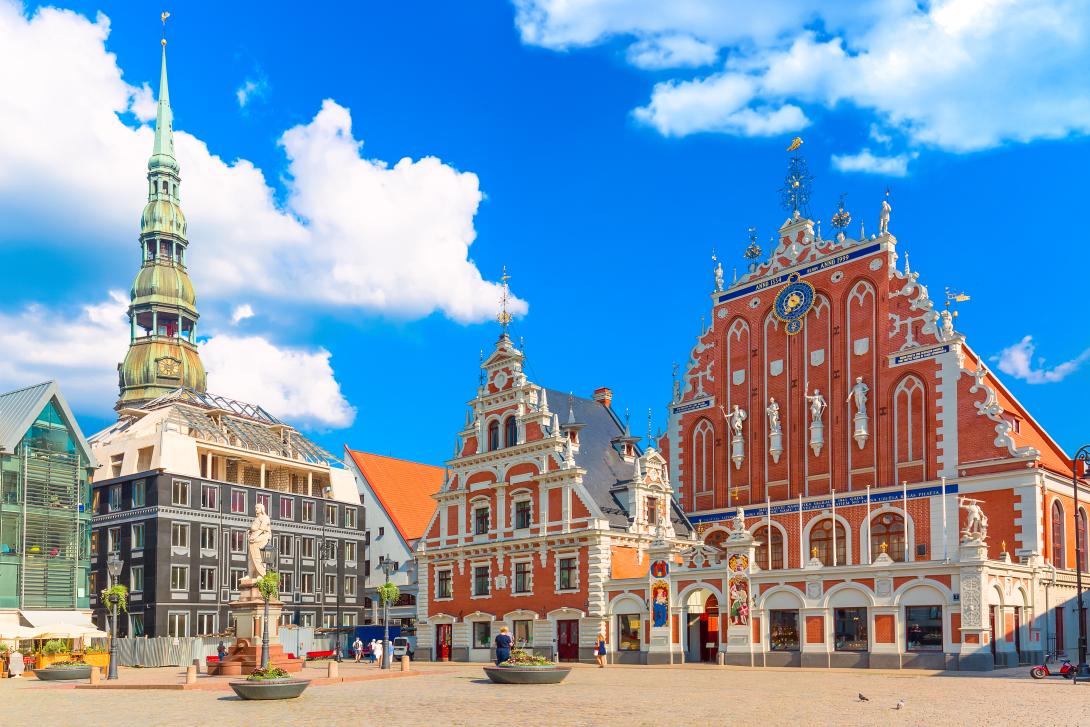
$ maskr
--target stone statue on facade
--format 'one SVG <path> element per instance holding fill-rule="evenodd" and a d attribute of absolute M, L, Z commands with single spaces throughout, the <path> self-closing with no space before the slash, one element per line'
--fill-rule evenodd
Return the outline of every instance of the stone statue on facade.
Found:
<path fill-rule="evenodd" d="M 742 432 L 743 424 L 747 417 L 746 412 L 739 407 L 736 403 L 727 417 L 731 430 L 731 458 L 735 466 L 736 470 L 739 469 L 744 459 L 744 437 Z"/>
<path fill-rule="evenodd" d="M 715 280 L 715 291 L 718 292 L 723 290 L 723 270 L 721 262 L 717 262 L 717 265 L 714 272 Z"/>
<path fill-rule="evenodd" d="M 825 399 L 821 394 L 819 389 L 815 388 L 812 396 L 806 396 L 805 398 L 809 403 L 809 408 L 811 417 L 810 430 L 810 445 L 813 450 L 815 456 L 819 455 L 824 443 L 823 432 L 823 423 L 822 419 L 824 411 L 827 407 L 827 403 Z"/>
<path fill-rule="evenodd" d="M 248 575 L 250 580 L 254 581 L 264 576 L 266 571 L 262 556 L 262 551 L 271 540 L 271 522 L 262 504 L 258 503 L 255 509 L 255 516 L 250 526 L 248 540 Z"/>
<path fill-rule="evenodd" d="M 953 317 L 949 310 L 944 309 L 939 313 L 940 321 L 941 340 L 948 341 L 954 337 L 955 333 L 953 325 Z"/>
<path fill-rule="evenodd" d="M 863 377 L 859 376 L 855 378 L 855 383 L 850 390 L 847 401 L 854 401 L 856 412 L 853 417 L 853 436 L 859 448 L 863 448 L 869 436 L 869 419 L 866 407 L 869 388 L 863 381 Z"/>
<path fill-rule="evenodd" d="M 888 233 L 888 226 L 890 218 L 891 207 L 887 199 L 882 199 L 882 206 L 879 221 L 879 230 L 878 234 L 881 235 Z"/>
<path fill-rule="evenodd" d="M 774 463 L 778 463 L 781 454 L 783 450 L 782 441 L 782 431 L 780 419 L 779 406 L 774 398 L 770 397 L 766 412 L 769 430 L 769 452 L 773 459 Z"/>
<path fill-rule="evenodd" d="M 738 507 L 734 518 L 732 518 L 730 528 L 733 533 L 739 533 L 745 530 L 745 517 L 743 508 Z"/>
<path fill-rule="evenodd" d="M 960 508 L 966 511 L 966 523 L 962 533 L 962 542 L 978 541 L 982 542 L 986 540 L 988 520 L 981 507 L 981 501 L 964 497 L 961 497 L 959 501 Z"/>

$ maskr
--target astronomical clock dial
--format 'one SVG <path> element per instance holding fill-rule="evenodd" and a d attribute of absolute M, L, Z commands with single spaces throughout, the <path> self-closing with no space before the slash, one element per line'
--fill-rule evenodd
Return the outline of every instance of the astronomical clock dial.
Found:
<path fill-rule="evenodd" d="M 775 317 L 784 323 L 786 331 L 789 335 L 795 335 L 801 331 L 804 318 L 812 307 L 815 299 L 815 291 L 812 285 L 805 281 L 800 281 L 798 273 L 792 273 L 788 278 L 788 282 L 778 293 L 775 299 L 773 310 Z"/>
<path fill-rule="evenodd" d="M 177 359 L 171 358 L 161 358 L 158 362 L 158 374 L 167 377 L 179 377 L 181 372 L 181 364 Z"/>

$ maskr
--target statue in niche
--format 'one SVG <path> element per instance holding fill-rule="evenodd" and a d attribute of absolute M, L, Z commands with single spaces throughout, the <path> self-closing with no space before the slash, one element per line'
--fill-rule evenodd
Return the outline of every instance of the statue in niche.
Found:
<path fill-rule="evenodd" d="M 746 412 L 739 407 L 736 403 L 727 417 L 732 432 L 731 441 L 731 458 L 735 465 L 736 470 L 739 469 L 744 459 L 744 438 L 742 433 L 743 423 L 747 417 Z"/>
<path fill-rule="evenodd" d="M 825 399 L 821 394 L 819 389 L 815 388 L 813 395 L 805 397 L 809 404 L 809 408 L 811 417 L 810 432 L 810 445 L 813 450 L 815 457 L 819 455 L 824 443 L 823 430 L 823 423 L 822 419 L 823 413 L 827 407 L 827 403 Z"/>
<path fill-rule="evenodd" d="M 783 450 L 782 441 L 782 432 L 780 420 L 779 405 L 773 397 L 770 397 L 768 406 L 766 408 L 769 430 L 769 454 L 772 456 L 774 463 L 778 463 L 781 454 Z"/>
<path fill-rule="evenodd" d="M 850 390 L 847 401 L 854 401 L 856 409 L 853 419 L 854 428 L 853 435 L 859 449 L 863 449 L 869 436 L 869 419 L 866 409 L 869 388 L 863 381 L 863 377 L 856 377 L 855 383 Z"/>

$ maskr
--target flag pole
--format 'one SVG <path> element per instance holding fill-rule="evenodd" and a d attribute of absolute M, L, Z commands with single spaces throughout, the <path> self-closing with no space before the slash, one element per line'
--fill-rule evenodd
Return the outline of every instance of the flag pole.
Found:
<path fill-rule="evenodd" d="M 832 551 L 832 555 L 833 567 L 837 566 L 837 544 L 836 527 L 837 523 L 836 518 L 836 511 L 835 488 L 831 488 L 832 506 L 832 518 L 833 522 L 832 533 L 832 542 L 833 546 Z"/>
<path fill-rule="evenodd" d="M 768 570 L 772 570 L 772 534 L 771 525 L 770 502 L 770 497 L 766 494 L 766 528 L 768 540 L 768 556 L 767 560 Z"/>
<path fill-rule="evenodd" d="M 942 476 L 941 481 L 942 524 L 943 550 L 943 563 L 948 562 L 947 518 L 946 476 Z"/>
<path fill-rule="evenodd" d="M 906 531 L 906 546 L 905 561 L 914 560 L 914 557 L 910 557 L 912 554 L 908 552 L 908 548 L 907 529 L 909 525 L 907 506 L 907 480 L 902 480 L 902 503 L 903 513 Z M 913 533 L 913 543 L 915 539 L 915 533 Z"/>
<path fill-rule="evenodd" d="M 871 537 L 871 487 L 869 484 L 866 488 L 866 502 L 867 512 L 865 524 L 866 524 L 866 563 L 870 565 L 872 556 L 870 543 Z"/>
<path fill-rule="evenodd" d="M 806 545 L 802 538 L 803 530 L 803 522 L 802 495 L 800 491 L 798 498 L 798 522 L 799 526 L 800 548 L 801 558 L 800 563 L 800 567 L 805 567 L 806 561 Z"/>

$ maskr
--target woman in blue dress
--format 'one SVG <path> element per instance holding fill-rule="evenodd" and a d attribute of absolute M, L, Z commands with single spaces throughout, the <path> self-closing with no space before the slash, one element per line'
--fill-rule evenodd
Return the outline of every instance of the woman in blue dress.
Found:
<path fill-rule="evenodd" d="M 598 664 L 599 668 L 604 668 L 605 664 L 606 650 L 606 636 L 604 631 L 600 631 L 596 639 L 595 646 L 595 657 Z"/>
<path fill-rule="evenodd" d="M 496 653 L 496 660 L 495 662 L 497 666 L 506 661 L 510 658 L 513 639 L 507 627 L 503 626 L 495 639 Z"/>

